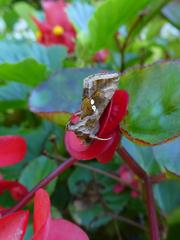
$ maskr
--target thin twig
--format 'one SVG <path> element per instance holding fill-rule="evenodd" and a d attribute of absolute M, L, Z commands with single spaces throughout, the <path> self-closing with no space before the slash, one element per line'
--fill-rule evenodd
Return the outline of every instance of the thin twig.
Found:
<path fill-rule="evenodd" d="M 159 226 L 157 217 L 155 205 L 153 193 L 152 188 L 152 184 L 151 180 L 149 176 L 148 175 L 145 181 L 145 188 L 146 194 L 147 200 L 146 198 L 147 210 L 148 216 L 150 228 L 150 235 L 152 240 L 160 240 Z"/>
<path fill-rule="evenodd" d="M 125 67 L 125 51 L 129 43 L 130 38 L 132 34 L 143 18 L 143 17 L 147 15 L 147 13 L 148 12 L 144 11 L 140 13 L 130 28 L 125 39 L 123 44 L 120 43 L 118 37 L 117 33 L 116 35 L 115 33 L 115 40 L 118 48 L 121 55 L 121 63 L 120 72 L 122 73 L 124 71 Z"/>
<path fill-rule="evenodd" d="M 101 195 L 101 191 L 100 193 L 99 189 L 96 189 L 98 196 L 99 201 L 104 210 L 106 214 L 113 218 L 113 220 L 117 220 L 128 224 L 138 228 L 144 231 L 147 231 L 146 228 L 139 223 L 136 222 L 128 218 L 114 213 L 109 207 L 104 199 Z M 97 173 L 94 173 L 94 179 L 96 182 L 96 176 L 95 174 Z"/>
<path fill-rule="evenodd" d="M 19 210 L 25 206 L 31 199 L 34 195 L 37 190 L 44 187 L 54 179 L 60 174 L 64 172 L 67 169 L 73 165 L 77 160 L 71 157 L 64 162 L 54 170 L 47 176 L 36 185 L 30 192 L 19 201 L 16 205 L 9 209 L 1 215 L 4 216 L 5 216 Z"/>
<path fill-rule="evenodd" d="M 74 165 L 82 168 L 87 169 L 91 171 L 105 176 L 114 180 L 118 182 L 124 186 L 131 188 L 132 190 L 136 190 L 137 192 L 137 189 L 134 189 L 132 185 L 128 182 L 124 180 L 123 180 L 119 177 L 114 174 L 107 172 L 95 167 L 91 166 L 90 166 L 87 164 L 82 163 L 78 161 L 79 162 L 75 162 Z M 44 155 L 52 159 L 63 162 L 67 159 L 59 155 L 57 156 L 52 155 L 47 152 L 44 152 Z"/>

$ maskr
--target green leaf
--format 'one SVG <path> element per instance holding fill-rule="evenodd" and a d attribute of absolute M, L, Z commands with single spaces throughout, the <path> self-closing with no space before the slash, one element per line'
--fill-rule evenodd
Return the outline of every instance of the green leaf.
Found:
<path fill-rule="evenodd" d="M 153 147 L 149 146 L 141 146 L 130 141 L 124 137 L 123 136 L 122 143 L 123 145 L 126 149 L 131 155 L 140 165 L 144 170 L 151 174 L 156 174 L 160 172 L 160 166 L 163 167 L 165 166 L 162 164 L 160 165 L 158 161 L 156 159 L 155 155 L 153 151 Z"/>
<path fill-rule="evenodd" d="M 36 12 L 36 11 L 31 5 L 27 3 L 22 1 L 23 2 L 18 2 L 13 5 L 13 7 L 16 13 L 27 22 L 31 29 L 35 31 L 37 29 L 34 23 L 31 18 L 33 16 L 35 16 Z"/>
<path fill-rule="evenodd" d="M 165 213 L 169 213 L 171 212 L 180 206 L 180 193 L 179 195 L 180 189 L 180 182 L 178 181 L 174 181 L 170 180 L 170 181 L 163 182 L 155 186 L 154 189 L 155 198 L 159 206 L 164 212 Z"/>
<path fill-rule="evenodd" d="M 0 0 L 0 13 L 2 9 L 6 7 L 10 4 L 12 0 Z"/>
<path fill-rule="evenodd" d="M 173 25 L 179 29 L 180 29 L 180 3 L 178 2 L 173 2 L 169 4 L 162 9 L 162 12 L 163 14 L 169 22 L 173 24 Z"/>
<path fill-rule="evenodd" d="M 18 20 L 18 16 L 12 9 L 8 8 L 7 8 L 5 12 L 4 10 L 3 18 L 6 24 L 6 27 L 8 31 L 13 31 L 14 26 L 15 22 L 19 21 Z"/>
<path fill-rule="evenodd" d="M 0 110 L 2 111 L 8 108 L 19 108 L 26 107 L 27 105 L 28 96 L 31 89 L 32 88 L 28 87 L 25 85 L 14 82 L 10 82 L 9 84 L 2 86 L 0 86 Z"/>
<path fill-rule="evenodd" d="M 121 123 L 121 127 L 122 131 L 127 137 L 136 142 L 153 145 L 161 143 L 174 138 L 180 134 L 180 110 L 179 106 L 180 92 L 180 81 L 179 77 L 180 73 L 180 61 L 168 61 L 170 62 L 158 63 L 143 69 L 133 69 L 126 72 L 121 78 L 119 87 L 125 89 L 129 94 L 128 114 Z"/>
<path fill-rule="evenodd" d="M 146 13 L 144 17 L 142 18 L 137 27 L 136 27 L 131 35 L 132 41 L 136 35 L 140 33 L 143 28 L 146 27 L 147 23 L 149 22 L 160 13 L 161 9 L 171 0 L 159 0 L 157 1 L 150 1 L 148 5 L 145 9 L 145 13 Z"/>
<path fill-rule="evenodd" d="M 172 173 L 174 173 L 180 176 L 180 163 L 179 159 L 180 153 L 180 140 L 179 138 L 171 142 L 167 143 L 154 147 L 153 146 L 153 151 L 157 162 L 162 166 Z"/>
<path fill-rule="evenodd" d="M 27 59 L 20 62 L 14 63 L 1 63 L 0 66 L 0 81 L 4 82 L 8 82 L 11 81 L 25 84 L 29 86 L 36 86 L 42 82 L 42 81 L 48 77 L 48 73 L 47 69 L 45 65 L 40 64 L 33 59 Z"/>
<path fill-rule="evenodd" d="M 69 189 L 72 194 L 81 194 L 86 191 L 87 186 L 93 179 L 92 172 L 84 168 L 82 172 L 82 168 L 76 168 L 73 172 L 68 179 L 68 185 Z"/>
<path fill-rule="evenodd" d="M 93 73 L 97 73 L 98 71 L 97 69 L 89 68 L 75 69 L 63 69 L 58 73 L 52 76 L 49 80 L 38 87 L 34 89 L 29 100 L 29 103 L 31 111 L 40 115 L 43 117 L 53 121 L 60 124 L 65 125 L 72 113 L 73 113 L 79 110 L 82 96 L 83 79 L 89 75 Z"/>
<path fill-rule="evenodd" d="M 11 63 L 17 63 L 24 60 L 29 59 L 33 59 L 40 64 L 46 65 L 49 70 L 53 71 L 62 66 L 62 63 L 65 58 L 67 54 L 65 47 L 60 46 L 56 46 L 56 45 L 48 47 L 41 45 L 37 43 L 25 41 L 9 41 L 5 40 L 7 41 L 0 41 L 0 53 L 1 51 L 0 58 L 0 62 L 1 64 L 6 62 Z"/>
<path fill-rule="evenodd" d="M 167 218 L 168 226 L 168 231 L 167 240 L 179 240 L 180 230 L 180 208 L 177 209 L 170 214 Z"/>
<path fill-rule="evenodd" d="M 31 161 L 31 163 L 24 168 L 21 174 L 19 181 L 23 184 L 30 190 L 37 184 L 52 171 L 57 167 L 55 166 L 57 166 L 55 162 L 43 156 Z M 53 191 L 54 190 L 57 179 L 56 179 L 47 185 L 46 190 L 51 194 Z"/>
<path fill-rule="evenodd" d="M 128 2 L 124 0 L 107 0 L 99 4 L 94 13 L 89 21 L 89 32 L 81 32 L 78 37 L 81 45 L 85 48 L 81 50 L 83 50 L 87 54 L 91 55 L 97 51 L 101 49 L 106 48 L 108 44 L 112 39 L 115 33 L 121 25 L 131 23 L 135 20 L 137 16 L 144 8 L 149 2 L 148 0 L 144 0 L 138 1 L 134 5 L 134 0 L 129 0 Z"/>
<path fill-rule="evenodd" d="M 72 216 L 78 224 L 85 226 L 87 228 L 95 229 L 108 223 L 112 218 L 107 215 L 104 211 L 102 206 L 99 204 L 92 204 L 94 205 L 87 207 L 89 208 L 82 207 L 82 209 L 77 209 L 76 206 L 71 205 L 70 207 L 70 211 Z"/>

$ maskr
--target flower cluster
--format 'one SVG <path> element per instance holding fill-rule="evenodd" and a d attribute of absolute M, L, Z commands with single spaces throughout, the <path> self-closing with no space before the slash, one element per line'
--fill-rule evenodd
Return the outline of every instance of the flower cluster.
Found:
<path fill-rule="evenodd" d="M 140 184 L 137 178 L 133 172 L 129 169 L 127 165 L 124 164 L 119 168 L 118 173 L 120 179 L 130 185 L 132 189 L 131 192 L 131 196 L 134 198 L 138 197 L 139 195 Z M 123 191 L 128 188 L 124 185 L 120 183 L 119 183 L 114 186 L 114 192 L 119 193 L 123 192 Z"/>

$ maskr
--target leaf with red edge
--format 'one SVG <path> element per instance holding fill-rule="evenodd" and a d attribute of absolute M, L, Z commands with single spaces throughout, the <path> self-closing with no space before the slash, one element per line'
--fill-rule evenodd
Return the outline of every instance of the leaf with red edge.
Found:
<path fill-rule="evenodd" d="M 180 110 L 179 106 L 180 92 L 180 61 L 170 61 L 157 63 L 147 67 L 138 69 L 132 69 L 126 72 L 121 76 L 121 80 L 119 83 L 120 88 L 124 89 L 129 93 L 130 99 L 128 106 L 128 113 L 121 123 L 122 132 L 132 141 L 142 144 L 149 145 L 156 145 L 173 139 L 180 135 Z"/>
<path fill-rule="evenodd" d="M 17 240 L 22 240 L 26 230 L 26 228 L 28 221 L 29 212 L 27 211 L 19 211 L 7 216 L 0 219 L 0 239 L 4 240 L 8 239 Z"/>
<path fill-rule="evenodd" d="M 49 240 L 58 240 L 56 239 L 65 240 L 88 240 L 87 236 L 79 227 L 72 223 L 63 219 L 52 219 L 50 213 L 50 202 L 48 194 L 42 189 L 41 189 L 36 192 L 34 202 L 34 228 L 35 232 L 34 235 L 33 240 L 42 240 L 40 239 Z"/>
<path fill-rule="evenodd" d="M 76 112 L 80 107 L 82 96 L 83 79 L 89 75 L 100 72 L 98 69 L 92 68 L 71 68 L 67 69 L 63 69 L 58 72 L 54 75 L 47 81 L 42 84 L 33 90 L 29 100 L 29 103 L 31 111 L 47 119 L 62 125 L 66 125 L 72 113 Z"/>
<path fill-rule="evenodd" d="M 15 164 L 23 160 L 24 157 L 26 153 L 26 143 L 24 139 L 22 137 L 18 136 L 1 136 L 0 139 L 0 167 L 3 167 Z"/>

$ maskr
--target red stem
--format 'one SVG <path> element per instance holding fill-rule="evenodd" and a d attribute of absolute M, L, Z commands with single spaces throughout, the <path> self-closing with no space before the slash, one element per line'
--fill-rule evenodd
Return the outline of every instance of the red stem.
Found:
<path fill-rule="evenodd" d="M 149 222 L 150 228 L 150 235 L 152 240 L 160 240 L 160 235 L 159 230 L 157 217 L 156 212 L 154 198 L 153 196 L 152 185 L 151 179 L 148 175 L 145 181 L 144 180 L 146 195 L 147 197 L 146 202 L 147 206 L 147 210 Z"/>
<path fill-rule="evenodd" d="M 144 183 L 146 194 L 147 200 L 146 198 L 147 210 L 148 218 L 150 227 L 149 228 L 151 240 L 160 240 L 160 235 L 159 230 L 158 223 L 155 206 L 152 188 L 152 182 L 153 178 L 146 173 L 143 169 L 133 158 L 126 150 L 124 147 L 120 146 L 119 146 L 117 150 L 120 156 L 123 158 L 126 163 L 136 175 L 144 181 Z"/>
<path fill-rule="evenodd" d="M 123 159 L 124 159 L 126 163 L 138 177 L 144 180 L 146 179 L 147 175 L 145 171 L 143 169 L 133 158 L 126 150 L 124 147 L 120 146 L 118 148 L 118 152 Z"/>
<path fill-rule="evenodd" d="M 3 217 L 21 209 L 22 208 L 29 202 L 34 195 L 37 190 L 44 187 L 50 182 L 54 179 L 60 174 L 62 173 L 67 169 L 73 165 L 77 160 L 71 157 L 72 158 L 70 158 L 64 162 L 54 170 L 47 176 L 36 185 L 29 193 L 25 196 L 14 206 L 6 211 L 7 212 L 2 213 L 2 215 Z"/>

